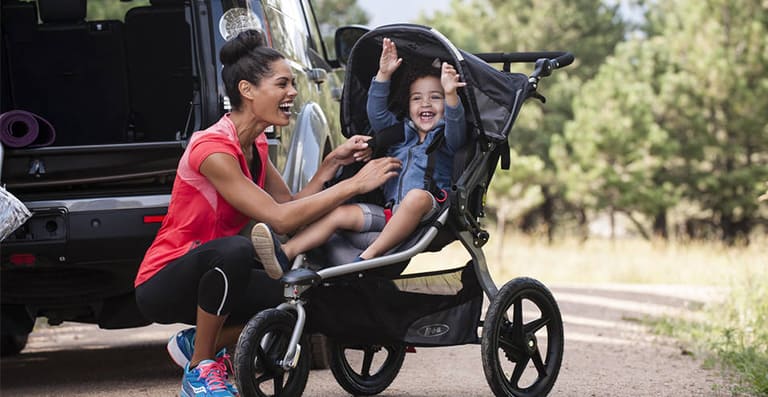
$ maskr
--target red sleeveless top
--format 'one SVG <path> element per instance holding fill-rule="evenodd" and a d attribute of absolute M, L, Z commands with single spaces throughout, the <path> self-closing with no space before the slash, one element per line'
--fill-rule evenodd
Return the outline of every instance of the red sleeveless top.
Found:
<path fill-rule="evenodd" d="M 255 142 L 259 159 L 261 163 L 260 171 L 256 178 L 252 176 L 238 139 L 236 128 L 227 114 L 216 123 L 207 129 L 193 134 L 178 166 L 167 213 L 154 241 L 147 251 L 138 271 L 134 285 L 138 286 L 158 272 L 168 263 L 180 257 L 193 248 L 214 239 L 236 235 L 250 220 L 229 204 L 215 189 L 206 177 L 200 173 L 200 165 L 212 153 L 223 153 L 231 155 L 238 160 L 242 172 L 250 179 L 254 179 L 258 186 L 264 188 L 268 158 L 268 146 L 266 137 L 263 133 L 258 136 Z"/>

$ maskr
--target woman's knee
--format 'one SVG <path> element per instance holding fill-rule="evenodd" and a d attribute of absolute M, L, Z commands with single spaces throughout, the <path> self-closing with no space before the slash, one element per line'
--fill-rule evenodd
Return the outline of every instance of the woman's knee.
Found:
<path fill-rule="evenodd" d="M 219 250 L 222 257 L 222 261 L 230 263 L 250 263 L 254 257 L 254 250 L 252 241 L 245 236 L 237 235 L 235 236 L 227 237 L 223 245 Z"/>

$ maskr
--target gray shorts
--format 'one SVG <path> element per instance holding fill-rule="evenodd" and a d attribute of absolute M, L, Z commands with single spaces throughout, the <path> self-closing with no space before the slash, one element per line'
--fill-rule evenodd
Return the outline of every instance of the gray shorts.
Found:
<path fill-rule="evenodd" d="M 387 220 L 384 212 L 385 208 L 378 205 L 366 203 L 357 203 L 363 212 L 364 224 L 361 232 L 377 232 L 383 230 Z M 419 222 L 425 222 L 435 215 L 439 209 L 439 204 L 434 196 L 430 194 L 432 201 L 432 208 L 422 218 Z M 395 205 L 392 211 L 393 215 L 398 210 L 399 205 Z"/>

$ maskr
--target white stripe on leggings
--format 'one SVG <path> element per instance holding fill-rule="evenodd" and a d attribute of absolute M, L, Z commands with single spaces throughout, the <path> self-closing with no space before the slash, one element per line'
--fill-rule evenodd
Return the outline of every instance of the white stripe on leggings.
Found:
<path fill-rule="evenodd" d="M 224 282 L 224 293 L 222 299 L 222 301 L 217 311 L 216 316 L 220 316 L 223 309 L 224 304 L 225 304 L 228 291 L 228 280 L 225 273 L 219 268 L 215 266 L 214 270 L 220 272 L 223 278 Z"/>

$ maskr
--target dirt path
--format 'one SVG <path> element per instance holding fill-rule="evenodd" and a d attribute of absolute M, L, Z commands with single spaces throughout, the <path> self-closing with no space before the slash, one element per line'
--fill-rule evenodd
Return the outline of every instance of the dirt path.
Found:
<path fill-rule="evenodd" d="M 715 291 L 672 286 L 622 286 L 557 286 L 552 289 L 563 313 L 566 343 L 563 365 L 551 396 L 609 396 L 613 397 L 672 396 L 741 396 L 732 392 L 732 384 L 717 371 L 704 369 L 700 359 L 682 350 L 676 342 L 652 335 L 636 320 L 662 313 L 690 313 L 687 309 L 719 295 Z M 180 371 L 166 358 L 163 341 L 178 327 L 156 326 L 131 330 L 105 331 L 77 324 L 39 330 L 32 335 L 27 350 L 18 358 L 4 359 L 0 362 L 0 396 L 50 396 L 177 395 Z M 489 396 L 490 392 L 484 377 L 478 344 L 447 348 L 419 348 L 415 354 L 407 354 L 401 374 L 381 396 Z M 329 370 L 316 370 L 311 373 L 305 396 L 328 397 L 347 395 L 336 383 Z"/>

